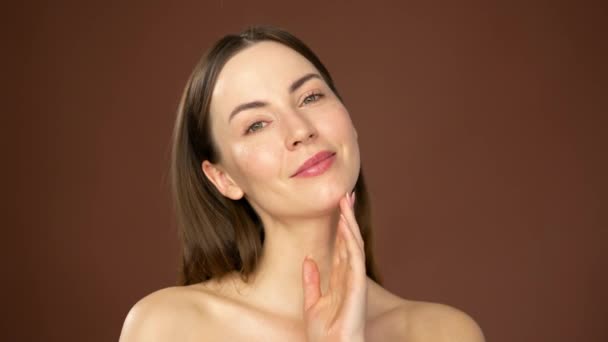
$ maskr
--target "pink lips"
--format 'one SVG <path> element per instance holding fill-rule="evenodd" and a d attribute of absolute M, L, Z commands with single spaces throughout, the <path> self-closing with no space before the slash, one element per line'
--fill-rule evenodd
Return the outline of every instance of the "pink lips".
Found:
<path fill-rule="evenodd" d="M 306 177 L 319 175 L 329 168 L 332 164 L 335 158 L 335 153 L 330 151 L 321 151 L 305 161 L 291 177 Z"/>

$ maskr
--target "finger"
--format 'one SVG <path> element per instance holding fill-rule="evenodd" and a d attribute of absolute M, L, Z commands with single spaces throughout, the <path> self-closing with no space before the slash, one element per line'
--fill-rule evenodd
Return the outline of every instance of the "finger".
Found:
<path fill-rule="evenodd" d="M 302 268 L 303 287 L 304 295 L 304 312 L 308 311 L 319 299 L 321 295 L 320 284 L 320 277 L 318 268 L 315 261 L 307 257 L 304 260 Z"/>
<path fill-rule="evenodd" d="M 364 253 L 358 244 L 353 234 L 352 229 L 349 228 L 345 218 L 340 219 L 346 223 L 340 225 L 341 229 L 341 233 L 344 237 L 344 241 L 348 254 L 348 262 L 355 270 L 360 271 L 365 269 Z"/>
<path fill-rule="evenodd" d="M 340 251 L 341 245 L 343 242 L 339 232 L 339 226 L 337 230 L 336 233 L 335 240 L 333 254 L 333 267 L 336 267 L 340 262 Z M 340 220 L 338 224 L 339 225 L 340 224 Z"/>
<path fill-rule="evenodd" d="M 352 297 L 356 293 L 361 293 L 358 291 L 365 287 L 365 283 L 367 278 L 365 262 L 363 254 L 359 250 L 352 236 L 345 239 L 345 245 L 349 243 L 346 239 L 350 239 L 350 248 L 348 252 L 348 259 L 342 262 L 336 273 L 338 279 L 334 282 L 338 285 L 332 288 L 330 297 L 340 298 L 337 302 L 342 303 L 348 297 Z M 342 235 L 352 234 L 346 226 L 341 226 L 340 230 Z"/>
<path fill-rule="evenodd" d="M 348 275 L 351 271 L 352 267 L 350 264 L 349 259 L 351 259 L 350 253 L 348 250 L 347 243 L 345 235 L 348 231 L 347 224 L 345 218 L 341 216 L 338 226 L 337 237 L 340 242 L 338 252 L 339 263 L 337 265 L 332 271 L 332 275 L 334 278 L 334 286 L 332 286 L 332 297 L 340 302 L 346 294 L 345 289 L 348 282 Z"/>
<path fill-rule="evenodd" d="M 364 250 L 364 243 L 361 234 L 359 226 L 356 220 L 356 215 L 355 217 L 354 209 L 355 193 L 350 194 L 350 196 L 347 192 L 346 203 L 340 203 L 341 210 L 345 216 L 353 233 L 356 239 L 362 250 Z"/>
<path fill-rule="evenodd" d="M 364 252 L 364 244 L 358 223 L 357 224 L 356 218 L 353 211 L 348 198 L 340 201 L 340 208 L 342 213 L 345 217 L 348 224 L 348 228 L 350 229 L 359 247 Z"/>
<path fill-rule="evenodd" d="M 341 213 L 340 218 L 338 230 L 338 236 L 340 243 L 339 256 L 342 262 L 348 259 L 348 248 L 346 239 L 348 239 L 348 235 L 345 236 L 345 232 L 349 230 L 348 225 L 348 224 L 345 217 Z"/>
<path fill-rule="evenodd" d="M 360 227 L 357 221 L 355 213 L 354 208 L 356 198 L 356 194 L 353 190 L 353 192 L 351 195 L 351 206 L 347 209 L 351 209 L 347 211 L 347 218 L 351 224 L 355 229 L 353 229 L 353 232 L 361 246 L 364 251 L 364 243 L 361 232 Z"/>
<path fill-rule="evenodd" d="M 342 215 L 338 220 L 336 229 L 334 247 L 332 255 L 333 262 L 332 263 L 332 272 L 330 278 L 330 288 L 333 285 L 338 286 L 339 281 L 341 280 L 340 275 L 340 267 L 344 265 L 347 257 L 346 250 L 343 233 L 340 231 L 345 228 L 342 226 L 346 225 L 346 222 Z"/>

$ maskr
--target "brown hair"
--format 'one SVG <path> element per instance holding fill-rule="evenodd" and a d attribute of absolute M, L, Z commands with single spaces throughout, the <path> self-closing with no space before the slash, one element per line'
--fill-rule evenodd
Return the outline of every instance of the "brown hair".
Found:
<path fill-rule="evenodd" d="M 214 163 L 222 160 L 212 138 L 209 126 L 209 106 L 213 90 L 219 73 L 228 60 L 238 52 L 260 41 L 272 41 L 280 43 L 296 51 L 312 63 L 335 94 L 342 101 L 327 70 L 317 56 L 300 40 L 286 31 L 270 26 L 257 26 L 248 28 L 238 35 L 227 35 L 219 40 L 198 62 L 188 80 L 179 105 L 173 134 L 171 164 L 171 185 L 182 248 L 182 262 L 180 272 L 180 285 L 187 285 L 222 276 L 233 271 L 238 271 L 245 282 L 257 264 L 264 240 L 264 231 L 261 220 L 245 198 L 234 200 L 224 197 L 206 177 L 200 167 L 204 160 Z M 367 275 L 380 284 L 379 274 L 376 269 L 372 252 L 371 219 L 370 203 L 361 169 L 355 187 L 356 195 L 355 214 L 365 245 Z"/>

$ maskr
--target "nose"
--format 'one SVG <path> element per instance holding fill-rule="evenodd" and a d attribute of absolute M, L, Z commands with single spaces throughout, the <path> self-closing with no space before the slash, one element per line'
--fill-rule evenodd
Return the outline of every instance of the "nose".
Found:
<path fill-rule="evenodd" d="M 286 138 L 286 147 L 290 150 L 297 148 L 298 145 L 303 144 L 308 144 L 316 138 L 317 132 L 315 128 L 309 120 L 304 116 L 296 111 L 284 115 L 288 132 Z"/>

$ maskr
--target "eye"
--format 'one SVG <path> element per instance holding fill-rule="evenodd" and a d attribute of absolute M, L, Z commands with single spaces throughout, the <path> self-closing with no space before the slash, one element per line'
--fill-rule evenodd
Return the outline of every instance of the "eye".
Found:
<path fill-rule="evenodd" d="M 260 121 L 256 121 L 258 122 L 255 122 L 251 125 L 248 128 L 245 133 L 246 134 L 252 133 L 264 127 L 265 126 L 261 126 L 266 122 Z"/>
<path fill-rule="evenodd" d="M 315 92 L 313 92 L 313 93 L 305 97 L 302 103 L 305 105 L 314 102 L 316 102 L 324 96 L 324 94 Z"/>

